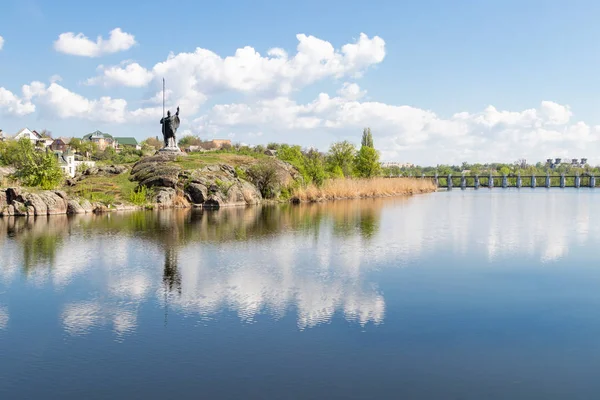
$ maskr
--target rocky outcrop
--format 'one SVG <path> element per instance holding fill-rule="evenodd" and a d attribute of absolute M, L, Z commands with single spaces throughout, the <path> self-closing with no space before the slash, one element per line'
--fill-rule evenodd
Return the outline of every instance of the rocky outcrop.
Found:
<path fill-rule="evenodd" d="M 0 190 L 0 216 L 42 216 L 64 214 L 73 214 L 96 213 L 112 211 L 121 211 L 139 209 L 139 207 L 125 204 L 117 204 L 110 207 L 99 203 L 92 204 L 87 200 L 70 199 L 66 193 L 62 191 L 51 191 L 25 192 L 18 188 L 9 188 L 5 190 Z"/>

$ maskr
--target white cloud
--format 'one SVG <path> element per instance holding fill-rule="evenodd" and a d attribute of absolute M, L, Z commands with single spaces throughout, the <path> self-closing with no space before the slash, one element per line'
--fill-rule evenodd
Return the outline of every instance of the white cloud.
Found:
<path fill-rule="evenodd" d="M 28 98 L 20 98 L 8 90 L 3 87 L 0 87 L 0 115 L 11 115 L 22 116 L 27 115 L 33 113 L 36 109 L 35 105 L 30 102 Z"/>
<path fill-rule="evenodd" d="M 0 50 L 4 49 L 3 48 L 4 43 L 4 39 L 1 35 L 0 38 Z"/>
<path fill-rule="evenodd" d="M 95 57 L 127 50 L 136 44 L 135 37 L 131 34 L 124 32 L 119 28 L 115 28 L 110 32 L 108 41 L 104 39 L 100 36 L 98 36 L 95 43 L 82 33 L 75 34 L 72 32 L 68 32 L 60 34 L 58 39 L 54 43 L 54 47 L 56 51 L 67 54 L 89 57 Z"/>
<path fill-rule="evenodd" d="M 370 38 L 363 33 L 355 43 L 346 44 L 336 51 L 331 43 L 312 36 L 298 34 L 297 54 L 290 56 L 282 49 L 276 48 L 269 50 L 265 57 L 250 46 L 237 49 L 233 56 L 222 57 L 207 49 L 198 48 L 192 53 L 170 54 L 164 62 L 157 63 L 152 69 L 147 69 L 136 63 L 128 64 L 124 66 L 100 67 L 101 75 L 88 79 L 87 84 L 121 85 L 141 87 L 149 84 L 153 77 L 157 82 L 164 77 L 174 103 L 180 104 L 189 111 L 194 112 L 205 102 L 208 96 L 229 91 L 265 96 L 274 96 L 287 95 L 308 85 L 326 78 L 341 78 L 345 76 L 360 76 L 368 67 L 382 62 L 385 56 L 385 42 L 379 37 Z"/>
<path fill-rule="evenodd" d="M 98 70 L 102 71 L 102 75 L 97 77 L 88 79 L 86 83 L 87 85 L 101 84 L 105 86 L 118 85 L 132 87 L 145 87 L 153 78 L 153 74 L 137 63 L 128 63 L 123 67 L 116 67 L 118 66 L 109 67 L 99 66 Z"/>

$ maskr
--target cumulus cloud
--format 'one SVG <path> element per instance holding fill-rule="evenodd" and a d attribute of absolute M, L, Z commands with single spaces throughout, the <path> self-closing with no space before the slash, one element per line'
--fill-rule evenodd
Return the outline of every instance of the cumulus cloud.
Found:
<path fill-rule="evenodd" d="M 100 76 L 88 79 L 85 83 L 89 85 L 101 84 L 105 86 L 118 85 L 130 87 L 145 87 L 153 78 L 153 74 L 137 63 L 126 63 L 126 66 L 119 66 L 107 67 L 100 65 L 97 69 L 103 73 Z"/>
<path fill-rule="evenodd" d="M 35 105 L 30 102 L 29 99 L 19 97 L 3 87 L 0 87 L 0 115 L 11 115 L 22 116 L 27 115 L 33 113 L 36 109 Z"/>
<path fill-rule="evenodd" d="M 72 32 L 61 33 L 58 38 L 54 43 L 54 47 L 56 51 L 67 54 L 88 57 L 97 57 L 130 49 L 136 42 L 134 35 L 124 32 L 119 28 L 115 28 L 110 33 L 107 41 L 100 36 L 98 36 L 95 42 L 91 40 L 82 33 L 76 34 Z"/>
<path fill-rule="evenodd" d="M 0 38 L 0 50 L 4 49 L 3 48 L 4 43 L 4 39 L 1 35 Z"/>
<path fill-rule="evenodd" d="M 158 81 L 165 77 L 173 100 L 185 105 L 188 110 L 196 111 L 208 96 L 227 91 L 232 91 L 255 95 L 288 95 L 292 92 L 325 78 L 341 78 L 345 76 L 359 76 L 371 66 L 382 62 L 385 56 L 385 41 L 377 36 L 370 38 L 365 34 L 361 34 L 357 42 L 345 44 L 337 51 L 331 43 L 321 39 L 303 34 L 297 34 L 298 43 L 296 54 L 289 56 L 285 50 L 277 48 L 269 50 L 265 56 L 249 46 L 237 49 L 232 56 L 222 57 L 207 49 L 199 48 L 191 53 L 170 54 L 166 60 L 155 65 L 151 69 L 147 69 L 136 63 L 123 66 L 100 67 L 100 75 L 88 80 L 88 84 L 96 84 L 132 86 L 146 86 L 154 79 Z"/>

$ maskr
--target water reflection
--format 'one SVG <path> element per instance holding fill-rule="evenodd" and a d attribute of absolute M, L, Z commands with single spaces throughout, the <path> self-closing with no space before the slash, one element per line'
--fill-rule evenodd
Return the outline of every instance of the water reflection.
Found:
<path fill-rule="evenodd" d="M 436 251 L 483 256 L 492 261 L 519 254 L 550 262 L 567 256 L 571 248 L 600 238 L 598 219 L 591 211 L 592 202 L 600 197 L 591 192 L 553 191 L 514 191 L 440 193 L 404 199 L 379 199 L 296 206 L 275 206 L 213 211 L 173 211 L 94 216 L 0 219 L 0 282 L 8 291 L 18 275 L 36 286 L 47 285 L 57 291 L 80 288 L 62 307 L 61 318 L 65 331 L 71 335 L 85 335 L 98 326 L 110 327 L 119 338 L 134 332 L 138 324 L 140 306 L 149 301 L 174 312 L 215 319 L 222 312 L 234 311 L 242 322 L 253 322 L 262 313 L 277 319 L 294 312 L 299 329 L 310 328 L 329 321 L 337 315 L 360 325 L 383 323 L 387 305 L 373 275 L 382 268 L 397 267 Z M 8 326 L 9 307 L 0 305 L 0 330 Z"/>

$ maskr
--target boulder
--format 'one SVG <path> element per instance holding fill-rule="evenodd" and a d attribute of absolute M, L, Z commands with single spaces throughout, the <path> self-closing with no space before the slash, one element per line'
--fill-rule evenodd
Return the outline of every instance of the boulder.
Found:
<path fill-rule="evenodd" d="M 171 188 L 165 188 L 158 191 L 155 196 L 154 202 L 160 206 L 160 207 L 165 208 L 173 207 L 175 204 L 174 202 L 177 195 L 175 189 Z"/>
<path fill-rule="evenodd" d="M 208 208 L 219 208 L 223 206 L 224 202 L 220 195 L 216 194 L 211 194 L 206 200 L 203 205 L 203 207 Z"/>
<path fill-rule="evenodd" d="M 198 183 L 190 183 L 186 189 L 186 193 L 190 196 L 191 202 L 195 204 L 199 204 L 204 203 L 207 198 L 207 188 L 205 185 Z"/>
<path fill-rule="evenodd" d="M 96 203 L 98 204 L 95 204 L 93 209 L 93 213 L 98 214 L 110 212 L 110 209 L 105 205 L 100 203 Z"/>
<path fill-rule="evenodd" d="M 47 209 L 47 215 L 66 214 L 67 212 L 67 205 L 66 194 L 64 194 L 64 198 L 60 196 L 55 192 L 49 191 L 39 192 L 39 195 L 46 205 Z M 38 214 L 36 209 L 36 215 L 41 215 L 43 214 Z"/>
<path fill-rule="evenodd" d="M 14 201 L 23 201 L 21 196 L 21 192 L 20 188 L 16 188 L 12 187 L 14 188 L 7 188 L 5 192 L 6 193 L 7 203 L 10 204 Z"/>
<path fill-rule="evenodd" d="M 37 216 L 48 215 L 48 206 L 46 202 L 42 197 L 41 194 L 33 193 L 27 193 L 23 195 L 24 203 L 28 207 L 33 207 L 33 215 Z"/>
<path fill-rule="evenodd" d="M 11 206 L 8 207 L 13 207 L 13 214 L 9 214 L 9 215 L 20 216 L 26 216 L 27 214 L 27 208 L 28 208 L 25 204 L 15 200 L 16 201 L 13 201 Z"/>
<path fill-rule="evenodd" d="M 11 216 L 15 215 L 15 212 L 14 207 L 12 204 L 7 206 L 2 209 L 0 209 L 0 215 L 5 216 Z"/>
<path fill-rule="evenodd" d="M 92 213 L 94 208 L 93 206 L 88 200 L 84 199 L 79 202 L 79 204 L 83 209 L 85 212 L 86 213 Z"/>
<path fill-rule="evenodd" d="M 0 191 L 0 211 L 7 206 L 8 206 L 7 196 L 5 191 Z"/>
<path fill-rule="evenodd" d="M 70 214 L 84 214 L 87 212 L 86 211 L 77 200 L 72 200 L 67 201 L 67 213 Z"/>

